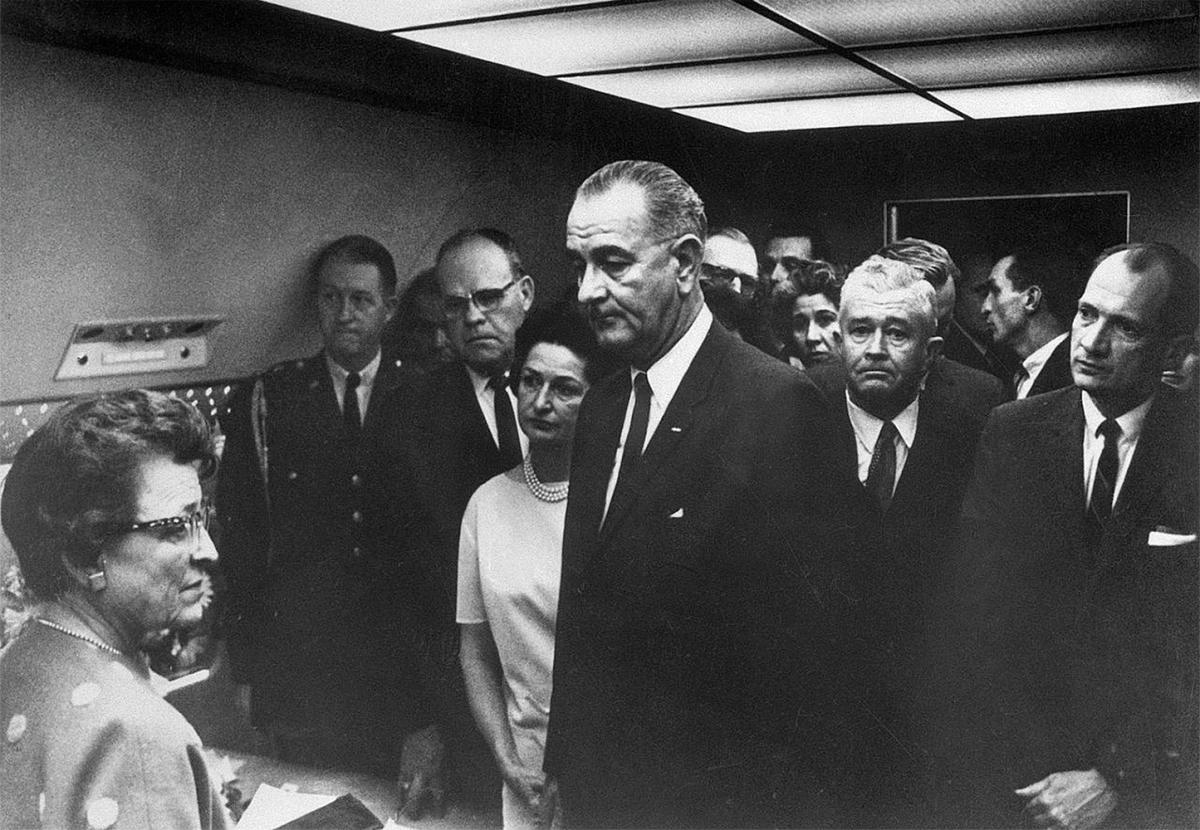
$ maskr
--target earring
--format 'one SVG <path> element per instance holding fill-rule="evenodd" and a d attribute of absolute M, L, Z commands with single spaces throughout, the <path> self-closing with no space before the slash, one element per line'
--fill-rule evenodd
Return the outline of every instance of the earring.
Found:
<path fill-rule="evenodd" d="M 104 568 L 105 562 L 101 558 L 98 562 L 98 570 L 89 573 L 87 577 L 90 588 L 92 592 L 99 592 L 105 590 L 107 586 L 107 577 Z"/>

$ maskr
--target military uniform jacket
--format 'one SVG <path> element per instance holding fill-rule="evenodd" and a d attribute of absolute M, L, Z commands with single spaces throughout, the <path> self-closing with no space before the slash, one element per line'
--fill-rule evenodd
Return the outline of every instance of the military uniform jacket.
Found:
<path fill-rule="evenodd" d="M 218 482 L 218 510 L 222 525 L 221 564 L 229 582 L 228 647 L 236 678 L 255 687 L 255 718 L 261 723 L 284 723 L 329 734 L 377 736 L 422 726 L 430 720 L 412 649 L 418 648 L 422 593 L 417 590 L 389 523 L 381 464 L 382 423 L 390 409 L 388 398 L 402 382 L 399 366 L 384 358 L 377 374 L 356 452 L 343 433 L 342 417 L 326 361 L 320 353 L 309 359 L 281 363 L 242 388 L 221 420 L 227 439 Z"/>

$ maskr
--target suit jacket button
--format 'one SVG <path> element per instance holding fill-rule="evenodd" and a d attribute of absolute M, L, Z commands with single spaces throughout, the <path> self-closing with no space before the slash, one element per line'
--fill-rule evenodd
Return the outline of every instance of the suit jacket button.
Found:
<path fill-rule="evenodd" d="M 351 476 L 350 482 L 352 486 L 356 488 L 361 486 L 362 482 L 361 476 L 356 473 Z"/>
<path fill-rule="evenodd" d="M 363 551 L 360 547 L 356 546 L 352 549 L 352 554 L 353 558 L 357 559 L 361 559 L 363 555 Z"/>
<path fill-rule="evenodd" d="M 289 471 L 287 475 L 288 480 L 293 481 L 298 478 L 298 473 L 295 471 Z"/>
<path fill-rule="evenodd" d="M 356 523 L 361 523 L 363 520 L 363 516 L 361 511 L 355 509 L 351 516 L 352 521 Z"/>

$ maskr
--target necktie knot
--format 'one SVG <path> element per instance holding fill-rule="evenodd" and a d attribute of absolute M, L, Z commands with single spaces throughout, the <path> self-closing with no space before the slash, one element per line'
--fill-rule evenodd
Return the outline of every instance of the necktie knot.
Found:
<path fill-rule="evenodd" d="M 1122 429 L 1119 423 L 1113 419 L 1105 419 L 1097 429 L 1097 435 L 1105 440 L 1106 444 L 1111 441 L 1118 440 L 1122 433 Z"/>
<path fill-rule="evenodd" d="M 507 374 L 508 373 L 502 372 L 492 376 L 488 380 L 487 385 L 496 392 L 502 390 L 508 385 Z"/>
<path fill-rule="evenodd" d="M 490 377 L 487 384 L 493 391 L 494 413 L 497 431 L 497 444 L 504 469 L 508 469 L 522 462 L 522 451 L 516 422 L 507 389 L 508 384 L 506 372 L 500 372 Z"/>

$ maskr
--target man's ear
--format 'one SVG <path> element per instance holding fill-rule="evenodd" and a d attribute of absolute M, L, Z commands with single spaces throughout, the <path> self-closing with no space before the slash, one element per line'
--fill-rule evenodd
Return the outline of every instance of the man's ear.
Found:
<path fill-rule="evenodd" d="M 935 359 L 943 352 L 944 340 L 941 336 L 931 336 L 927 342 L 925 347 L 926 369 L 930 367 Z"/>
<path fill-rule="evenodd" d="M 527 274 L 520 277 L 517 281 L 515 286 L 521 297 L 523 309 L 528 312 L 532 306 L 535 295 L 535 284 L 533 278 Z"/>
<path fill-rule="evenodd" d="M 1024 302 L 1025 307 L 1031 315 L 1037 312 L 1042 305 L 1043 293 L 1041 287 L 1037 285 L 1031 285 L 1026 290 L 1026 294 Z"/>
<path fill-rule="evenodd" d="M 394 291 L 392 294 L 384 297 L 383 301 L 385 312 L 386 322 L 391 322 L 397 312 L 399 304 L 399 297 Z"/>
<path fill-rule="evenodd" d="M 701 263 L 703 259 L 704 244 L 695 234 L 687 234 L 676 239 L 671 248 L 671 254 L 679 264 L 679 269 L 676 277 L 679 291 L 681 295 L 686 296 L 698 285 Z"/>

